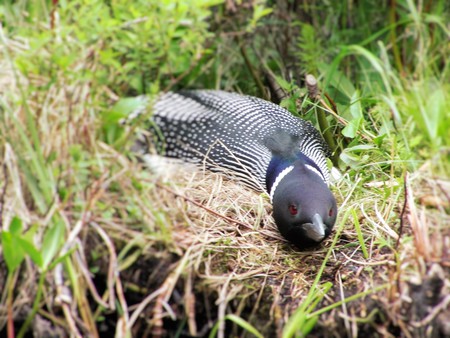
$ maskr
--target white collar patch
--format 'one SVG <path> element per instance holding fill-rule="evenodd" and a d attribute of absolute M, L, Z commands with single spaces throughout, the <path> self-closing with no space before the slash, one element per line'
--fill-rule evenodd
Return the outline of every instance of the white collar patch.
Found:
<path fill-rule="evenodd" d="M 294 169 L 294 166 L 290 166 L 286 168 L 276 177 L 275 181 L 272 186 L 270 193 L 270 201 L 273 202 L 273 197 L 276 189 L 279 184 L 284 177 Z"/>
<path fill-rule="evenodd" d="M 325 181 L 325 179 L 321 172 L 314 167 L 308 164 L 305 164 L 305 167 L 311 171 L 317 174 L 321 179 Z"/>

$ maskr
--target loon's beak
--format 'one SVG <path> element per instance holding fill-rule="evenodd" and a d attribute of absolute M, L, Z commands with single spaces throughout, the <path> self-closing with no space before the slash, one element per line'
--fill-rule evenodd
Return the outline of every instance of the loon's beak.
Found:
<path fill-rule="evenodd" d="M 323 240 L 325 236 L 325 231 L 326 227 L 320 215 L 316 213 L 312 218 L 312 223 L 305 223 L 303 226 L 309 238 L 313 239 L 314 241 L 319 242 Z"/>

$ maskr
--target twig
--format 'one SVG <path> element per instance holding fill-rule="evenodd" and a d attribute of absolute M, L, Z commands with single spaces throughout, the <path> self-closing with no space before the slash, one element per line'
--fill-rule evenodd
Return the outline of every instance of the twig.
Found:
<path fill-rule="evenodd" d="M 318 84 L 316 79 L 313 75 L 309 74 L 307 74 L 305 78 L 306 88 L 307 86 L 309 96 L 314 99 L 315 99 L 318 97 L 319 93 Z"/>
<path fill-rule="evenodd" d="M 339 122 L 345 126 L 347 126 L 349 122 L 339 116 L 325 101 L 323 98 L 319 98 L 319 102 L 325 107 L 327 112 L 334 116 Z M 372 141 L 372 139 L 364 134 L 359 130 L 357 130 L 357 134 L 367 141 Z"/>
<path fill-rule="evenodd" d="M 144 17 L 137 18 L 133 20 L 128 21 L 124 23 L 119 26 L 122 29 L 124 29 L 136 24 L 138 24 L 144 22 L 148 20 L 148 16 L 144 16 Z"/>
<path fill-rule="evenodd" d="M 192 269 L 189 269 L 186 279 L 184 301 L 185 299 L 185 312 L 188 319 L 187 319 L 189 331 L 189 334 L 193 336 L 197 336 L 197 327 L 195 317 L 196 319 L 195 295 L 193 291 L 193 276 Z"/>
<path fill-rule="evenodd" d="M 408 203 L 408 187 L 407 183 L 408 179 L 408 172 L 405 172 L 404 180 L 403 185 L 404 183 L 404 201 L 402 209 L 400 216 L 400 225 L 398 233 L 398 237 L 396 242 L 395 249 L 396 250 L 398 249 L 403 232 L 404 226 L 404 218 L 406 211 Z"/>
<path fill-rule="evenodd" d="M 90 222 L 90 224 L 97 232 L 103 240 L 109 252 L 109 264 L 107 282 L 107 286 L 109 294 L 109 308 L 115 310 L 115 300 L 114 287 L 115 283 L 119 276 L 118 266 L 117 261 L 117 257 L 113 242 L 111 240 L 105 231 L 95 222 Z"/>
<path fill-rule="evenodd" d="M 73 300 L 71 293 L 69 289 L 64 282 L 62 264 L 58 264 L 54 270 L 54 277 L 56 288 L 56 295 L 55 299 L 56 303 L 61 304 L 66 321 L 71 333 L 74 337 L 81 338 L 82 336 L 77 327 L 71 311 L 69 306 L 72 304 Z"/>
<path fill-rule="evenodd" d="M 389 264 L 390 261 L 389 260 L 385 260 L 373 262 L 366 262 L 360 261 L 353 259 L 347 255 L 343 252 L 340 253 L 349 261 L 356 264 L 366 266 L 373 266 L 384 265 Z"/>
<path fill-rule="evenodd" d="M 203 56 L 203 54 L 198 54 L 200 55 L 196 55 L 195 59 L 192 61 L 188 69 L 186 70 L 175 78 L 171 80 L 169 85 L 164 88 L 162 92 L 166 92 L 168 91 L 174 86 L 178 83 L 184 78 L 188 75 L 192 73 L 192 71 L 198 64 L 202 58 Z"/>
<path fill-rule="evenodd" d="M 447 295 L 437 306 L 433 308 L 433 309 L 425 318 L 420 321 L 415 321 L 411 323 L 411 325 L 417 328 L 421 327 L 430 323 L 439 313 L 441 311 L 447 308 L 447 307 L 450 303 L 450 295 Z"/>
<path fill-rule="evenodd" d="M 332 110 L 336 112 L 337 112 L 337 106 L 333 99 L 331 97 L 327 92 L 324 92 L 324 94 L 327 99 L 331 105 L 332 106 Z"/>
<path fill-rule="evenodd" d="M 92 296 L 97 303 L 101 306 L 107 309 L 114 309 L 114 307 L 112 307 L 101 298 L 97 291 L 94 283 L 90 275 L 90 271 L 88 270 L 86 260 L 83 254 L 80 249 L 80 251 L 75 252 L 75 256 L 78 262 L 78 267 L 79 265 L 81 275 L 84 277 L 88 288 L 90 291 Z"/>
<path fill-rule="evenodd" d="M 336 111 L 328 105 L 322 97 L 319 97 L 318 100 L 320 104 L 324 107 L 320 107 L 337 119 L 343 126 L 347 126 L 348 125 L 348 121 L 344 119 L 340 116 L 338 115 L 337 111 Z"/>
<path fill-rule="evenodd" d="M 124 291 L 121 280 L 120 278 L 117 278 L 116 283 L 116 290 L 117 298 L 119 302 L 122 311 L 122 315 L 121 315 L 118 320 L 118 324 L 116 330 L 116 337 L 126 337 L 131 336 L 131 332 L 128 328 L 129 318 L 128 307 L 125 296 Z"/>
<path fill-rule="evenodd" d="M 396 0 L 389 0 L 389 11 L 388 15 L 390 26 L 390 37 L 391 43 L 395 64 L 399 73 L 404 77 L 405 73 L 402 62 L 402 56 L 399 48 L 397 43 L 398 39 L 397 34 L 398 24 L 397 26 L 398 21 L 398 17 L 397 13 L 398 9 L 397 7 Z"/>
<path fill-rule="evenodd" d="M 256 84 L 260 91 L 263 98 L 267 100 L 269 99 L 261 79 L 260 77 L 253 66 L 244 47 L 242 43 L 240 45 L 240 50 L 243 57 L 246 65 L 252 76 Z"/>
<path fill-rule="evenodd" d="M 190 260 L 193 249 L 192 246 L 188 248 L 183 257 L 176 267 L 176 269 L 169 274 L 169 275 L 164 281 L 160 288 L 161 292 L 156 299 L 156 303 L 153 312 L 153 325 L 152 336 L 156 338 L 164 336 L 163 319 L 164 318 L 163 307 L 169 314 L 173 313 L 171 308 L 167 303 L 172 294 L 177 282 L 184 271 Z"/>
<path fill-rule="evenodd" d="M 144 309 L 145 309 L 150 302 L 165 291 L 165 288 L 162 287 L 160 288 L 149 295 L 138 305 L 133 313 L 130 317 L 129 321 L 128 322 L 128 328 L 131 332 L 132 327 L 135 323 Z"/>
<path fill-rule="evenodd" d="M 416 258 L 425 262 L 430 262 L 430 252 L 431 248 L 428 228 L 428 224 L 425 219 L 423 209 L 419 219 L 419 213 L 415 204 L 414 200 L 413 191 L 409 185 L 407 192 L 408 196 L 408 208 L 409 212 L 407 216 L 412 230 L 414 242 L 416 247 Z"/>
<path fill-rule="evenodd" d="M 350 322 L 348 318 L 348 310 L 346 302 L 342 302 L 341 306 L 344 317 L 343 316 L 344 321 L 344 325 L 348 336 L 353 336 L 351 331 Z M 341 300 L 345 300 L 345 294 L 340 271 L 337 271 L 337 275 L 339 284 L 339 290 L 340 298 Z"/>
<path fill-rule="evenodd" d="M 4 162 L 2 166 L 3 170 L 4 180 L 4 184 L 0 197 L 0 228 L 2 228 L 3 224 L 3 214 L 6 194 L 8 181 L 8 173 L 6 163 Z"/>
<path fill-rule="evenodd" d="M 285 98 L 287 97 L 287 93 L 284 90 L 278 83 L 275 76 L 271 70 L 266 66 L 264 66 L 263 71 L 264 74 L 268 85 L 271 90 L 271 93 L 276 97 L 271 97 L 271 101 L 272 101 L 278 104 L 279 103 Z M 262 62 L 261 59 L 260 62 Z"/>
<path fill-rule="evenodd" d="M 335 138 L 331 130 L 327 119 L 324 110 L 320 109 L 321 110 L 316 110 L 317 114 L 317 118 L 320 128 L 322 134 L 331 151 L 331 158 L 334 165 L 338 167 L 338 161 L 340 153 L 340 148 L 336 145 Z M 310 97 L 314 100 L 321 100 L 319 93 L 318 83 L 316 79 L 313 75 L 309 74 L 305 77 L 305 81 Z"/>
<path fill-rule="evenodd" d="M 438 187 L 446 198 L 449 203 L 450 203 L 450 195 L 444 188 L 441 183 L 436 180 L 435 181 L 435 182 Z"/>
<path fill-rule="evenodd" d="M 226 306 L 228 302 L 227 297 L 227 292 L 229 284 L 231 280 L 234 276 L 234 272 L 230 274 L 229 275 L 219 293 L 219 297 L 217 301 L 216 302 L 218 305 L 218 317 L 219 327 L 217 337 L 220 338 L 224 338 L 225 336 L 225 320 Z"/>

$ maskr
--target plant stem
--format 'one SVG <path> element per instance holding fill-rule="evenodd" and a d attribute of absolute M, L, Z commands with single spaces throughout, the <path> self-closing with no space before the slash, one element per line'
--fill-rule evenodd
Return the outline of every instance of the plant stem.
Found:
<path fill-rule="evenodd" d="M 333 133 L 332 134 L 327 118 L 326 120 L 326 115 L 323 109 L 317 109 L 316 112 L 317 118 L 321 132 L 326 142 L 330 148 L 332 153 L 331 158 L 332 161 L 335 166 L 338 166 L 338 162 L 340 151 L 340 150 L 336 144 Z"/>
<path fill-rule="evenodd" d="M 7 291 L 8 289 L 7 298 L 7 337 L 9 338 L 13 338 L 15 337 L 14 332 L 13 311 L 12 306 L 13 308 L 13 284 L 14 286 L 13 279 L 13 273 L 9 272 L 8 271 L 6 286 L 7 284 Z"/>
<path fill-rule="evenodd" d="M 397 17 L 396 16 L 396 0 L 390 0 L 389 5 L 389 12 L 390 32 L 390 36 L 395 63 L 400 74 L 404 73 L 401 57 L 399 49 L 396 40 L 397 40 L 397 36 L 396 29 L 397 29 L 396 24 Z"/>
<path fill-rule="evenodd" d="M 240 50 L 242 55 L 244 59 L 245 63 L 253 78 L 261 94 L 263 99 L 267 100 L 269 99 L 268 97 L 262 81 L 260 77 L 255 69 L 252 64 L 245 48 L 241 43 Z"/>
<path fill-rule="evenodd" d="M 37 291 L 33 305 L 32 310 L 27 317 L 24 323 L 20 329 L 17 338 L 23 338 L 25 334 L 26 334 L 31 323 L 38 310 L 40 301 L 42 297 L 43 291 L 43 285 L 45 280 L 46 272 L 47 271 L 43 271 L 40 276 L 39 279 Z"/>

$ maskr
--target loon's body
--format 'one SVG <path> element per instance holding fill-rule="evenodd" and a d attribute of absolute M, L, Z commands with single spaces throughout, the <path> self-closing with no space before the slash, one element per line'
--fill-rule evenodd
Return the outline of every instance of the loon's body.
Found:
<path fill-rule="evenodd" d="M 258 98 L 220 91 L 207 90 L 170 92 L 160 96 L 154 105 L 152 117 L 156 148 L 165 156 L 178 158 L 203 165 L 212 170 L 223 170 L 231 174 L 255 189 L 268 192 L 273 204 L 273 215 L 282 235 L 299 247 L 307 247 L 317 244 L 329 235 L 336 219 L 337 209 L 335 200 L 327 186 L 329 175 L 326 163 L 327 146 L 318 131 L 308 122 L 293 116 L 286 110 L 274 104 Z"/>

